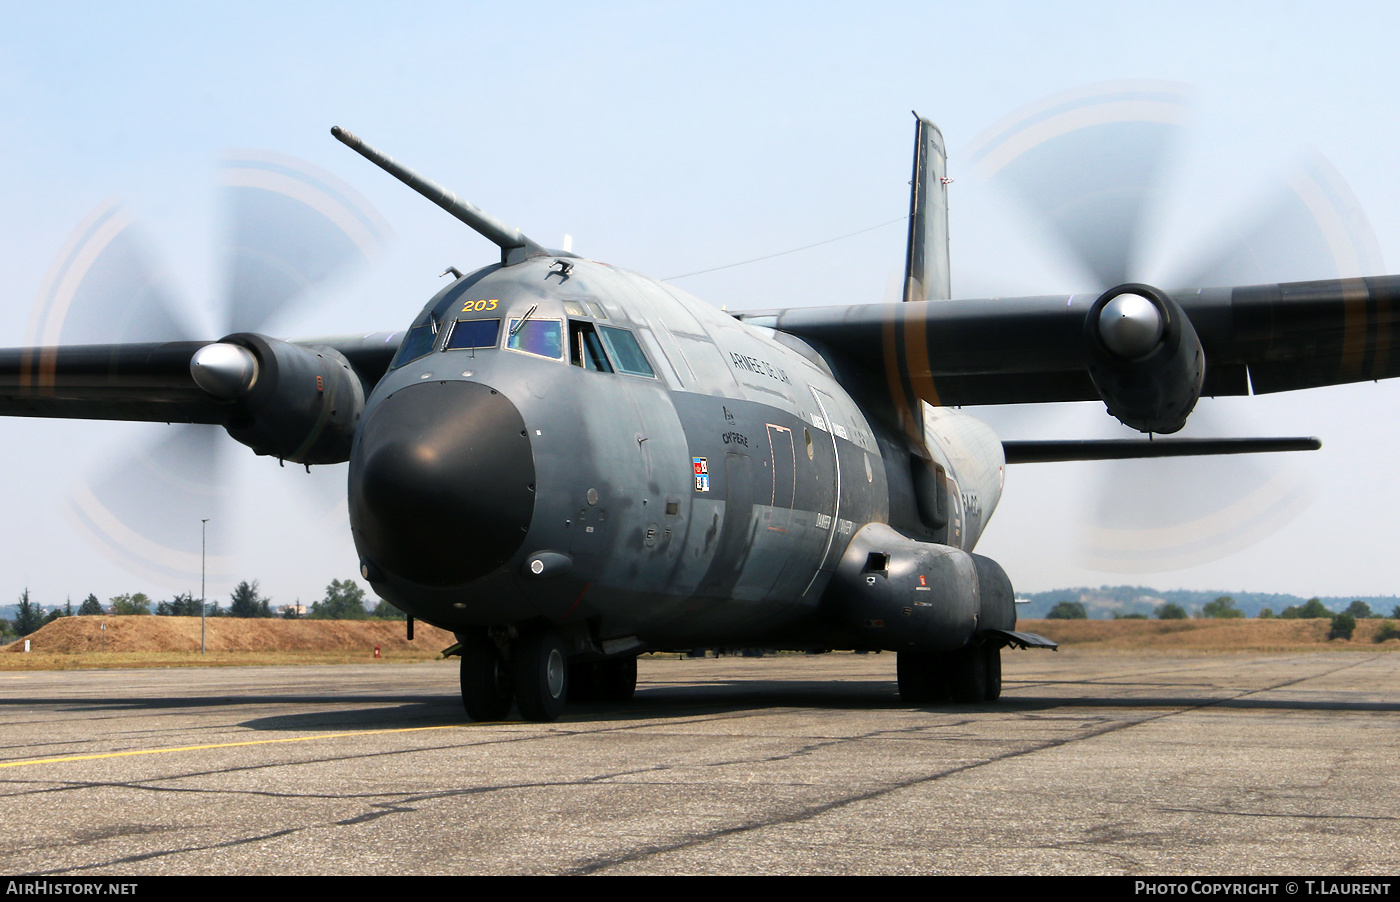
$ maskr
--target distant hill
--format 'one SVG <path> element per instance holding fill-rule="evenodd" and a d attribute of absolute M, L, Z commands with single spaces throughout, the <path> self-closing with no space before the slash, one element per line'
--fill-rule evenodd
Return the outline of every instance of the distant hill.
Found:
<path fill-rule="evenodd" d="M 1178 604 L 1192 616 L 1207 603 L 1225 594 L 1235 599 L 1235 606 L 1249 617 L 1257 617 L 1261 608 L 1270 608 L 1276 616 L 1286 607 L 1304 604 L 1310 597 L 1271 593 L 1254 593 L 1224 590 L 1197 591 L 1185 590 L 1162 590 L 1141 586 L 1100 586 L 1067 588 L 1043 592 L 1018 594 L 1018 599 L 1030 601 L 1025 605 L 1018 605 L 1017 612 L 1019 618 L 1031 619 L 1044 618 L 1059 601 L 1077 601 L 1083 604 L 1091 619 L 1111 619 L 1114 613 L 1151 615 L 1156 607 L 1168 602 Z M 1320 601 L 1332 611 L 1342 611 L 1355 600 L 1365 601 L 1378 616 L 1390 617 L 1400 602 L 1400 596 L 1322 596 Z"/>

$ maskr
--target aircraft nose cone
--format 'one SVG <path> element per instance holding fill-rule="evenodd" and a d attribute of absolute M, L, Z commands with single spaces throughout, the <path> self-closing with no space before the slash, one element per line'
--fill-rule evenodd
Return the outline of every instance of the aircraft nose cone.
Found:
<path fill-rule="evenodd" d="M 434 587 L 458 586 L 488 574 L 507 561 L 521 545 L 533 514 L 535 474 L 531 446 L 521 414 L 508 398 L 487 386 L 467 381 L 419 383 L 394 393 L 375 407 L 364 425 L 350 471 L 350 517 L 360 552 L 385 570 L 411 582 Z"/>

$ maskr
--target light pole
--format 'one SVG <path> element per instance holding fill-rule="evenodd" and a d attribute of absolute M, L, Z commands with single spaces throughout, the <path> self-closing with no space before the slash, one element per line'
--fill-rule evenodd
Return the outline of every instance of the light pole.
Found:
<path fill-rule="evenodd" d="M 205 626 L 206 614 L 205 591 L 205 569 L 206 531 L 209 518 L 203 518 L 201 522 L 201 655 L 205 654 Z"/>

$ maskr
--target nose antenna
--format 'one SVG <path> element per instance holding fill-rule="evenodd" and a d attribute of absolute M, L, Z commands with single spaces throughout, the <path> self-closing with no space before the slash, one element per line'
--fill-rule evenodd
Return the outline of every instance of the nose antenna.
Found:
<path fill-rule="evenodd" d="M 500 247 L 502 256 L 502 265 L 513 265 L 530 257 L 549 253 L 546 249 L 527 237 L 518 229 L 508 225 L 439 185 L 413 171 L 339 126 L 330 129 L 333 136 Z"/>

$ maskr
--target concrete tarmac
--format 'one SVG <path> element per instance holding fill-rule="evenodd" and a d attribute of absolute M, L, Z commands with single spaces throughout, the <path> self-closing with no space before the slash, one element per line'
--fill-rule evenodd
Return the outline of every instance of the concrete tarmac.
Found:
<path fill-rule="evenodd" d="M 995 705 L 910 709 L 897 700 L 893 654 L 708 660 L 642 659 L 638 697 L 626 706 L 572 707 L 558 724 L 464 724 L 454 663 L 0 673 L 0 872 L 12 875 L 634 873 L 1301 875 L 1394 874 L 1400 857 L 1400 820 L 1395 804 L 1400 741 L 1400 654 L 1357 652 L 1189 655 L 1088 653 L 1007 652 L 1005 696 Z"/>

